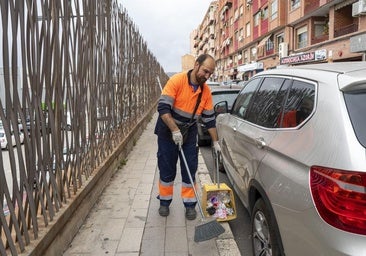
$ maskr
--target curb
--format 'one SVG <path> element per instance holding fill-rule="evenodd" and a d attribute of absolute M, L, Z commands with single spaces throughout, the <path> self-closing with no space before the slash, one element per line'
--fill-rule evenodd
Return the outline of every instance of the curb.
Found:
<path fill-rule="evenodd" d="M 220 256 L 230 255 L 231 256 L 239 256 L 241 255 L 228 222 L 219 222 L 225 228 L 225 232 L 219 236 L 216 240 L 216 244 Z M 198 161 L 197 178 L 201 188 L 197 189 L 199 194 L 202 199 L 202 189 L 203 185 L 207 184 L 211 184 L 213 183 L 206 165 L 202 156 L 201 151 L 198 156 Z"/>

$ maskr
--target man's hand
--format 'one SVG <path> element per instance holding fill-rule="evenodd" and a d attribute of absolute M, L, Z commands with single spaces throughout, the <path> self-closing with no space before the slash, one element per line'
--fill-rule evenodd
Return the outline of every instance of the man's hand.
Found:
<path fill-rule="evenodd" d="M 218 141 L 213 141 L 213 148 L 216 155 L 217 157 L 221 152 L 221 148 Z"/>
<path fill-rule="evenodd" d="M 175 144 L 179 146 L 180 147 L 182 146 L 183 142 L 183 137 L 180 131 L 181 130 L 177 130 L 177 131 L 172 132 L 172 138 Z"/>

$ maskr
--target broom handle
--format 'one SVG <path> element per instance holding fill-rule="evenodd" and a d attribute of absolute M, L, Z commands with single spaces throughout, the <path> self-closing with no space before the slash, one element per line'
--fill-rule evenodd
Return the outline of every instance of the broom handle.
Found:
<path fill-rule="evenodd" d="M 218 189 L 220 189 L 219 173 L 219 153 L 214 152 L 215 157 L 216 173 L 216 178 L 217 180 L 216 179 Z"/>
<path fill-rule="evenodd" d="M 192 185 L 197 202 L 197 203 L 199 206 L 200 212 L 203 219 L 205 218 L 201 203 L 200 202 L 197 191 L 195 187 L 195 185 L 189 168 L 185 157 L 184 152 L 181 146 L 178 146 L 184 163 L 186 168 L 187 173 L 189 177 L 191 185 Z"/>

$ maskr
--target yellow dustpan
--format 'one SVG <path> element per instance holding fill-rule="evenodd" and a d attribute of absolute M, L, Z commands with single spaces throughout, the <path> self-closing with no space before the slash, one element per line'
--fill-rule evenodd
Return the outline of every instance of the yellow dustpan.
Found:
<path fill-rule="evenodd" d="M 234 196 L 232 189 L 225 183 L 219 183 L 219 156 L 214 152 L 213 154 L 215 162 L 215 167 L 214 180 L 215 184 L 207 184 L 203 185 L 202 194 L 202 208 L 206 217 L 215 217 L 219 221 L 229 221 L 235 219 L 237 216 L 236 212 L 236 208 Z"/>

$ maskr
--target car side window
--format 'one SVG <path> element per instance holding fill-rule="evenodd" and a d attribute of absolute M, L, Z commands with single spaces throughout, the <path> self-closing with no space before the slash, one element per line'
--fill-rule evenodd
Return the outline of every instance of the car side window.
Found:
<path fill-rule="evenodd" d="M 254 93 L 257 89 L 260 83 L 261 79 L 259 78 L 255 78 L 247 83 L 247 85 L 242 89 L 237 97 L 233 107 L 232 110 L 232 114 L 237 116 L 241 118 L 244 118 L 246 114 L 249 104 Z"/>
<path fill-rule="evenodd" d="M 284 110 L 281 114 L 281 118 L 280 127 L 282 128 L 295 127 L 297 126 L 307 119 L 307 118 L 312 112 L 314 107 L 315 95 L 315 85 L 304 81 L 294 80 L 292 85 L 289 91 L 285 105 Z"/>
<path fill-rule="evenodd" d="M 262 84 L 260 88 L 255 95 L 253 99 L 253 103 L 251 107 L 250 111 L 247 117 L 247 120 L 258 125 L 269 128 L 274 128 L 278 127 L 278 120 L 280 115 L 281 109 L 282 104 L 283 106 L 285 96 L 290 84 L 290 80 L 285 80 L 285 78 L 275 77 L 269 77 L 264 79 Z"/>

